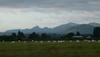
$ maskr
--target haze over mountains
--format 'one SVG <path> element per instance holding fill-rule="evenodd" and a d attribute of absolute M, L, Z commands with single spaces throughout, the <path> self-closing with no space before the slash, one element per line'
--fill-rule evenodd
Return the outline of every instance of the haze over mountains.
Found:
<path fill-rule="evenodd" d="M 30 33 L 34 32 L 39 33 L 55 33 L 64 34 L 72 32 L 76 33 L 78 31 L 82 34 L 92 34 L 93 32 L 94 27 L 99 26 L 100 26 L 100 23 L 95 23 L 83 24 L 69 23 L 65 24 L 63 24 L 53 28 L 49 28 L 47 27 L 41 28 L 38 26 L 36 26 L 30 29 L 18 29 L 8 30 L 4 32 L 5 34 L 9 33 L 13 33 L 13 32 L 17 33 L 19 31 L 26 33 Z"/>

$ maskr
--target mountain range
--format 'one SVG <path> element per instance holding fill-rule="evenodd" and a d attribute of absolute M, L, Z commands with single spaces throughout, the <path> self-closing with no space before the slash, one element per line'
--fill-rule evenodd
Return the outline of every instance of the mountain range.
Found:
<path fill-rule="evenodd" d="M 92 22 L 94 23 L 83 24 L 69 23 L 60 25 L 53 28 L 49 28 L 47 27 L 41 28 L 38 26 L 36 26 L 30 29 L 18 29 L 8 30 L 2 33 L 6 34 L 10 34 L 14 32 L 17 33 L 19 31 L 23 32 L 24 33 L 30 33 L 34 32 L 39 33 L 52 33 L 65 34 L 72 32 L 76 33 L 78 31 L 82 34 L 92 34 L 93 32 L 94 27 L 100 26 L 100 23 L 96 23 Z"/>

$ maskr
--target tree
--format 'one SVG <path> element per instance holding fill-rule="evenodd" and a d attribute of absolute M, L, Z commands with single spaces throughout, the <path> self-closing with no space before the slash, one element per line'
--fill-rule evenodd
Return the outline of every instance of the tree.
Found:
<path fill-rule="evenodd" d="M 14 39 L 15 38 L 17 37 L 16 33 L 12 33 L 11 35 Z"/>
<path fill-rule="evenodd" d="M 43 38 L 48 38 L 49 37 L 46 33 L 42 33 L 41 36 Z"/>
<path fill-rule="evenodd" d="M 100 37 L 100 27 L 95 27 L 93 32 L 93 36 L 97 38 Z"/>
<path fill-rule="evenodd" d="M 80 34 L 77 30 L 76 36 L 80 36 Z"/>
<path fill-rule="evenodd" d="M 25 38 L 25 36 L 23 32 L 20 32 L 20 36 L 21 38 Z"/>
<path fill-rule="evenodd" d="M 18 31 L 18 35 L 19 37 L 21 32 L 19 31 Z"/>
<path fill-rule="evenodd" d="M 28 38 L 39 38 L 39 35 L 34 32 L 28 36 L 30 37 Z"/>
<path fill-rule="evenodd" d="M 21 39 L 26 37 L 25 36 L 23 32 L 18 31 L 18 40 L 23 40 Z"/>
<path fill-rule="evenodd" d="M 71 37 L 76 35 L 75 34 L 71 32 L 72 33 L 68 33 L 67 36 L 69 38 L 73 38 Z"/>

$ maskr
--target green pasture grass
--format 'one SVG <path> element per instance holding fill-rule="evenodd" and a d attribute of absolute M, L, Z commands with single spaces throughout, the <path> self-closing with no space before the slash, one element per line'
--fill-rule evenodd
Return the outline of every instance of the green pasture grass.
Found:
<path fill-rule="evenodd" d="M 12 44 L 11 42 L 0 42 L 0 57 L 100 57 L 100 43 L 96 42 L 86 42 L 82 41 L 79 43 L 74 42 L 76 41 L 72 42 L 67 41 L 64 43 L 56 43 L 50 42 L 52 43 L 47 43 L 47 41 L 44 41 L 44 43 L 40 43 L 38 40 L 38 43 L 33 42 L 29 41 L 25 43 L 23 41 L 21 42 L 17 42 Z"/>

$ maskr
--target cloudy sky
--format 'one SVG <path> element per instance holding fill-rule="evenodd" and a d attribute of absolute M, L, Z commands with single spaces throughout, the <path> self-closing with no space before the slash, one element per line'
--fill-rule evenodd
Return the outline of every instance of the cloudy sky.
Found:
<path fill-rule="evenodd" d="M 39 26 L 43 28 L 43 27 L 47 27 L 51 28 L 57 26 L 61 24 L 65 24 L 70 22 L 79 23 L 86 23 L 95 22 L 100 23 L 100 0 L 0 0 L 0 30 L 1 32 L 4 31 L 12 29 L 24 29 L 29 28 L 29 29 L 35 26 Z"/>

